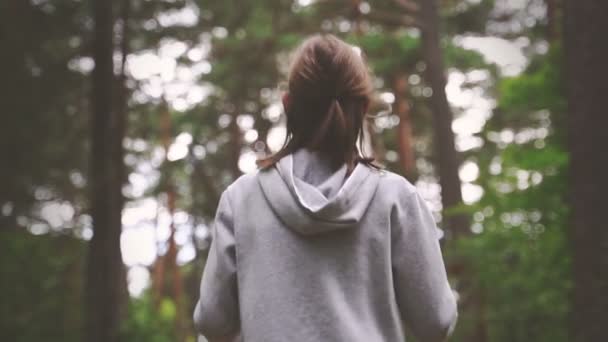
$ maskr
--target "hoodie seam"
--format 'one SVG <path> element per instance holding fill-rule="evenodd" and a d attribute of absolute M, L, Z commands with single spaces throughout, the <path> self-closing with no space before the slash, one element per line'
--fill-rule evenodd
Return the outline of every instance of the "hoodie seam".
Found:
<path fill-rule="evenodd" d="M 239 272 L 238 271 L 240 262 L 239 261 L 240 257 L 239 254 L 240 248 L 238 248 L 238 244 L 236 224 L 236 218 L 237 216 L 234 210 L 234 206 L 232 202 L 231 195 L 231 190 L 233 187 L 233 183 L 226 188 L 224 192 L 226 197 L 226 202 L 228 206 L 228 209 L 230 213 L 231 223 L 231 231 L 233 236 L 234 242 L 235 264 L 235 270 L 236 274 L 235 275 L 237 289 L 238 291 L 239 279 Z"/>

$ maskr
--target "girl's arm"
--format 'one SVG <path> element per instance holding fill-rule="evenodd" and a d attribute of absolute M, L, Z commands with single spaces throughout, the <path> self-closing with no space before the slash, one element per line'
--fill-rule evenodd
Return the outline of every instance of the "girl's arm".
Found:
<path fill-rule="evenodd" d="M 393 211 L 391 228 L 393 232 L 392 258 L 394 277 L 394 285 L 400 311 L 405 322 L 421 342 L 434 342 L 443 341 L 451 334 L 457 319 L 457 309 L 456 300 L 448 282 L 446 272 L 438 239 L 438 233 L 434 219 L 423 200 L 417 193 L 413 192 Z"/>
<path fill-rule="evenodd" d="M 241 339 L 240 333 L 239 335 L 232 337 L 214 338 L 206 340 L 209 342 L 242 342 L 242 337 Z"/>
<path fill-rule="evenodd" d="M 212 240 L 200 287 L 200 297 L 194 312 L 194 323 L 197 331 L 212 341 L 233 341 L 240 329 L 238 294 L 236 270 L 236 256 L 232 209 L 227 191 L 225 191 L 220 199 L 213 227 Z M 226 340 L 227 336 L 231 339 Z"/>

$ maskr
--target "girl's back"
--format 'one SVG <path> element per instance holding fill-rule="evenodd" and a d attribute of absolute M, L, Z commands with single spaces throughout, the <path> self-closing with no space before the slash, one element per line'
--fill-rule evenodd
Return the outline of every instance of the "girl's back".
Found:
<path fill-rule="evenodd" d="M 370 160 L 358 157 L 344 141 L 354 144 L 361 129 L 356 106 L 346 100 L 336 100 L 329 105 L 329 112 L 308 125 L 319 128 L 311 133 L 294 127 L 294 115 L 301 116 L 304 108 L 294 109 L 287 100 L 288 129 L 292 136 L 282 151 L 263 162 L 263 169 L 254 174 L 242 176 L 222 194 L 213 230 L 213 239 L 201 285 L 201 296 L 193 317 L 198 330 L 210 339 L 242 339 L 246 341 L 404 341 L 403 322 L 408 324 L 421 341 L 443 341 L 454 326 L 457 314 L 455 299 L 448 284 L 433 218 L 412 185 L 400 176 L 374 167 Z M 306 43 L 312 52 L 325 47 L 316 40 L 330 40 L 331 44 L 345 44 L 332 37 L 316 37 L 305 43 L 299 58 L 313 58 L 306 51 Z M 290 100 L 303 89 L 291 85 L 294 75 L 290 75 Z M 327 146 L 332 140 L 348 147 Z M 316 140 L 323 148 L 310 144 Z"/>

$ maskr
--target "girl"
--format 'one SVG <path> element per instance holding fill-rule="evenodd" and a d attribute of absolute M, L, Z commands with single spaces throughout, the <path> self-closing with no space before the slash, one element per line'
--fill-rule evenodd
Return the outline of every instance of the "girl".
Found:
<path fill-rule="evenodd" d="M 256 342 L 385 341 L 404 341 L 403 321 L 422 342 L 443 341 L 451 333 L 457 318 L 456 301 L 447 279 L 434 220 L 414 186 L 402 177 L 378 168 L 371 159 L 360 156 L 363 122 L 372 91 L 370 78 L 363 60 L 351 46 L 331 35 L 317 35 L 305 41 L 298 50 L 289 74 L 288 91 L 283 100 L 287 119 L 287 139 L 282 149 L 274 155 L 259 162 L 262 169 L 256 173 L 242 176 L 227 188 L 221 196 L 213 229 L 213 238 L 194 315 L 196 329 L 211 340 Z"/>

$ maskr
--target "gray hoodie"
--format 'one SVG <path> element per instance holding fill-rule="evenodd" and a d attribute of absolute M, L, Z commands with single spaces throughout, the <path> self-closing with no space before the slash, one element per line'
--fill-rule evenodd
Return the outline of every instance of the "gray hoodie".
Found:
<path fill-rule="evenodd" d="M 387 171 L 378 171 L 359 163 L 347 178 L 346 166 L 334 171 L 319 154 L 303 149 L 280 160 L 275 167 L 241 177 L 226 189 L 221 196 L 212 233 L 213 238 L 201 283 L 200 296 L 194 314 L 195 327 L 209 339 L 237 336 L 234 340 L 250 342 L 391 341 L 405 341 L 403 321 L 421 342 L 443 341 L 451 333 L 457 318 L 456 301 L 447 279 L 434 219 L 413 185 L 402 177 Z"/>

